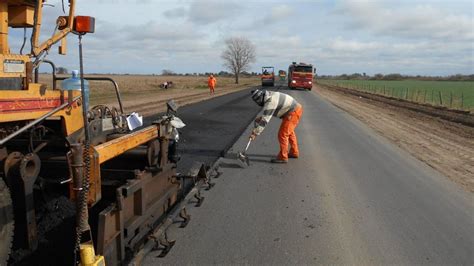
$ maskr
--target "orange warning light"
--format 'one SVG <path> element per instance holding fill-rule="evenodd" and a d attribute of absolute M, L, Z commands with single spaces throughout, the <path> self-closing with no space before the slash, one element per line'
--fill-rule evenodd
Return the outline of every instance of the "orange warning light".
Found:
<path fill-rule="evenodd" d="M 95 29 L 95 19 L 94 17 L 86 16 L 76 16 L 74 22 L 74 26 L 73 30 L 79 34 L 94 33 Z"/>

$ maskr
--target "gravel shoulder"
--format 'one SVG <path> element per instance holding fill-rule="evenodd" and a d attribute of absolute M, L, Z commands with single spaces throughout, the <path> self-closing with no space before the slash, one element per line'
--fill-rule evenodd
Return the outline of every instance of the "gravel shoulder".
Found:
<path fill-rule="evenodd" d="M 380 134 L 411 154 L 446 176 L 450 179 L 463 187 L 467 191 L 474 192 L 474 128 L 406 109 L 381 102 L 340 92 L 335 89 L 320 84 L 314 86 L 315 92 L 336 106 L 352 115 L 369 126 Z"/>

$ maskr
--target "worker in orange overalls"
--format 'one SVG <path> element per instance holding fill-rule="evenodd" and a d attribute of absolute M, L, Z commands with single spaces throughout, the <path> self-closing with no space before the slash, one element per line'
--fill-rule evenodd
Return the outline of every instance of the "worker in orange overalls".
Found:
<path fill-rule="evenodd" d="M 216 78 L 211 74 L 208 79 L 208 86 L 210 90 L 210 93 L 211 95 L 215 93 L 214 91 L 216 84 Z"/>
<path fill-rule="evenodd" d="M 252 92 L 252 98 L 258 105 L 263 107 L 263 115 L 256 118 L 253 131 L 252 132 L 250 138 L 254 139 L 261 134 L 265 127 L 273 116 L 280 118 L 282 121 L 278 134 L 278 138 L 280 145 L 280 151 L 276 158 L 271 160 L 272 163 L 287 163 L 289 158 L 297 158 L 300 156 L 298 146 L 295 130 L 303 113 L 303 107 L 294 98 L 289 95 L 282 93 L 258 89 L 253 91 Z"/>

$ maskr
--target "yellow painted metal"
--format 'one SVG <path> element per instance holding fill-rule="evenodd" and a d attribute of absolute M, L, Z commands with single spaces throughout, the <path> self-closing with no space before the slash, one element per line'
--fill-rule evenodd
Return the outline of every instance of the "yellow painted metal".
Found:
<path fill-rule="evenodd" d="M 58 50 L 59 50 L 59 54 L 64 55 L 66 55 L 67 51 L 67 38 L 63 38 L 61 41 L 61 43 Z"/>
<path fill-rule="evenodd" d="M 30 60 L 29 56 L 25 55 L 7 54 L 0 54 L 0 77 L 26 77 L 26 63 L 30 62 Z M 20 72 L 18 72 L 6 73 L 4 67 L 4 60 L 21 61 L 24 63 L 24 71 Z"/>
<path fill-rule="evenodd" d="M 8 10 L 8 16 L 9 20 L 8 22 L 9 26 L 14 28 L 19 27 L 32 27 L 34 24 L 34 7 L 26 5 L 22 5 L 20 6 L 10 6 Z"/>
<path fill-rule="evenodd" d="M 153 125 L 132 133 L 131 133 L 110 141 L 94 147 L 96 151 L 99 155 L 99 163 L 101 164 L 127 151 L 136 147 L 153 139 L 158 138 L 159 130 L 157 126 Z"/>
<path fill-rule="evenodd" d="M 36 30 L 32 40 L 33 48 L 33 55 L 37 56 L 42 52 L 49 49 L 56 43 L 62 39 L 68 34 L 72 31 L 74 19 L 75 8 L 75 4 L 76 0 L 69 0 L 69 6 L 68 23 L 67 27 L 62 30 L 60 30 L 47 40 L 40 44 L 39 37 L 40 39 L 40 29 L 42 21 L 42 14 L 41 10 L 43 5 L 41 0 L 37 2 L 37 8 L 39 11 L 37 14 L 37 23 L 35 26 Z"/>
<path fill-rule="evenodd" d="M 26 26 L 30 25 L 34 12 L 35 4 L 38 11 L 36 19 L 38 23 L 34 25 L 35 31 L 32 41 L 34 49 L 33 54 L 38 56 L 43 50 L 48 50 L 51 46 L 65 37 L 67 33 L 71 32 L 74 19 L 75 5 L 76 0 L 69 0 L 69 6 L 68 26 L 43 43 L 39 44 L 39 38 L 41 30 L 43 1 L 9 0 L 0 0 L 0 78 L 23 78 L 23 84 L 29 85 L 22 90 L 0 90 L 0 122 L 8 122 L 28 120 L 33 120 L 42 116 L 52 109 L 67 101 L 68 96 L 75 97 L 81 94 L 77 91 L 72 91 L 70 96 L 67 92 L 56 90 L 54 91 L 41 84 L 29 83 L 31 80 L 30 55 L 10 54 L 8 43 L 8 26 Z M 79 130 L 83 127 L 81 106 L 77 103 L 58 112 L 49 119 L 61 119 L 63 122 L 65 135 L 68 136 Z M 15 62 L 9 66 L 15 69 L 6 71 L 4 61 Z M 20 62 L 19 66 L 15 66 L 16 62 Z M 64 41 L 63 48 L 67 45 Z"/>
<path fill-rule="evenodd" d="M 9 49 L 8 40 L 9 12 L 11 12 L 10 17 L 11 21 L 10 26 L 15 27 L 34 27 L 34 34 L 32 38 L 33 51 L 33 55 L 37 56 L 46 50 L 48 50 L 56 43 L 63 39 L 68 34 L 72 32 L 74 19 L 75 7 L 76 0 L 69 0 L 69 13 L 67 19 L 68 22 L 65 28 L 56 32 L 53 36 L 41 43 L 40 44 L 40 39 L 42 19 L 42 12 L 44 1 L 36 1 L 36 8 L 31 1 L 10 1 L 0 0 L 0 54 L 6 55 L 10 53 Z M 36 17 L 36 24 L 33 22 L 34 18 L 34 8 L 38 10 Z"/>
<path fill-rule="evenodd" d="M 81 244 L 80 247 L 81 266 L 105 266 L 105 260 L 103 256 L 96 256 L 95 254 L 94 247 L 92 243 L 88 243 L 86 244 Z"/>
<path fill-rule="evenodd" d="M 4 1 L 0 1 L 0 54 L 8 54 L 9 52 L 8 37 L 8 3 Z"/>

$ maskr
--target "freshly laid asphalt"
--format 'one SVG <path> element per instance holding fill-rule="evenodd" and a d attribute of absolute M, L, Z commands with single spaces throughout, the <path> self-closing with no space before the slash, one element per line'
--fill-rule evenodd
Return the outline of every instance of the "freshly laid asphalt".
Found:
<path fill-rule="evenodd" d="M 231 147 L 259 111 L 259 107 L 250 100 L 250 92 L 252 88 L 238 92 L 210 99 L 206 101 L 182 107 L 178 109 L 178 116 L 187 125 L 180 130 L 179 151 L 181 155 L 181 159 L 178 164 L 178 171 L 185 174 L 192 166 L 197 161 L 210 165 L 223 155 L 222 153 Z M 148 124 L 159 116 L 146 118 L 145 124 Z"/>
<path fill-rule="evenodd" d="M 279 151 L 276 136 L 280 120 L 274 118 L 248 151 L 251 165 L 245 168 L 236 160 L 236 153 L 245 146 L 251 128 L 246 128 L 257 110 L 246 91 L 182 108 L 181 117 L 189 127 L 182 132 L 184 157 L 211 161 L 236 134 L 241 136 L 220 162 L 220 169 L 223 173 L 212 190 L 204 192 L 205 200 L 200 208 L 190 206 L 188 210 L 192 217 L 187 228 L 170 228 L 169 237 L 178 241 L 165 258 L 158 258 L 159 251 L 152 252 L 145 258 L 144 265 L 171 264 L 175 265 L 192 264 L 202 265 L 217 264 L 285 265 L 290 264 L 353 264 L 358 265 L 391 264 L 411 265 L 415 264 L 474 265 L 474 194 L 465 191 L 440 174 L 389 142 L 351 116 L 327 102 L 314 92 L 282 90 L 297 99 L 304 107 L 303 117 L 297 130 L 301 157 L 284 165 L 270 164 L 270 159 Z"/>

